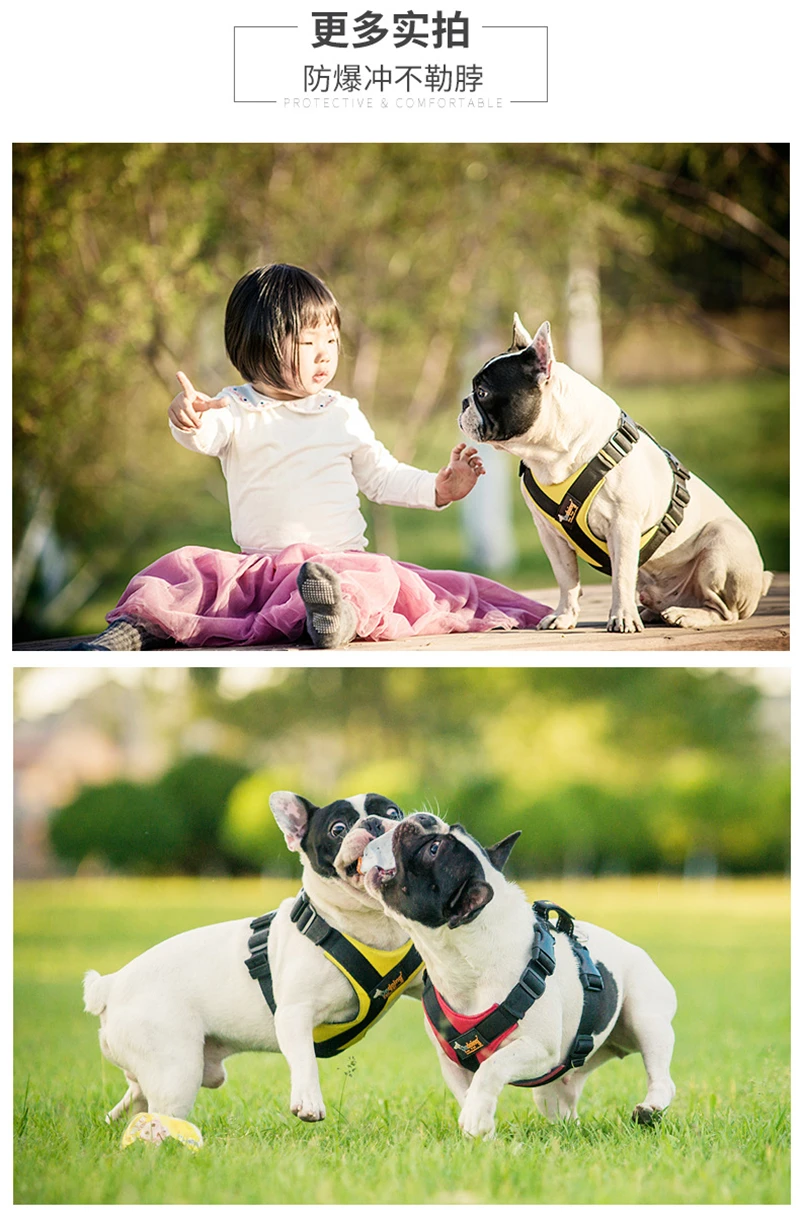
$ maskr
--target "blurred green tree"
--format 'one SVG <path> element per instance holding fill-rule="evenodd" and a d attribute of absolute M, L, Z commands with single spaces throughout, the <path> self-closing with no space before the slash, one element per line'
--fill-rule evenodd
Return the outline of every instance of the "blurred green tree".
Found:
<path fill-rule="evenodd" d="M 115 870 L 148 873 L 224 873 L 242 866 L 242 857 L 227 851 L 220 839 L 220 828 L 229 794 L 248 770 L 234 762 L 211 756 L 195 756 L 180 762 L 154 783 L 135 783 L 124 780 L 84 788 L 74 800 L 55 813 L 50 826 L 50 838 L 55 854 L 75 868 L 88 856 L 102 860 Z"/>
<path fill-rule="evenodd" d="M 288 852 L 267 804 L 272 790 L 293 789 L 318 804 L 370 790 L 386 793 L 407 811 L 429 809 L 464 825 L 486 845 L 518 829 L 523 830 L 511 864 L 515 874 L 633 872 L 714 868 L 730 872 L 787 870 L 790 844 L 788 746 L 762 725 L 763 697 L 749 672 L 680 668 L 412 668 L 276 670 L 266 686 L 233 698 L 218 672 L 193 670 L 181 698 L 187 729 L 197 720 L 217 730 L 216 740 L 229 744 L 232 760 L 198 757 L 178 763 L 158 782 L 142 788 L 125 783 L 85 791 L 53 820 L 53 846 L 60 857 L 75 864 L 89 853 L 104 857 L 117 869 L 204 871 L 222 867 L 297 874 L 297 859 Z M 100 688 L 95 703 L 107 721 L 108 704 Z M 153 718 L 150 706 L 141 706 L 141 717 Z"/>

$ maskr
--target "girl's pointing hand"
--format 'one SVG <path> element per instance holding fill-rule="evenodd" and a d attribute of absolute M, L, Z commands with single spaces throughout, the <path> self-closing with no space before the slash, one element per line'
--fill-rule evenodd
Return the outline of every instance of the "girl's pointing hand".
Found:
<path fill-rule="evenodd" d="M 175 397 L 169 407 L 168 413 L 170 421 L 179 429 L 189 432 L 200 427 L 201 416 L 205 411 L 229 406 L 228 397 L 212 398 L 196 390 L 189 379 L 183 372 L 179 371 L 176 376 L 182 389 Z"/>

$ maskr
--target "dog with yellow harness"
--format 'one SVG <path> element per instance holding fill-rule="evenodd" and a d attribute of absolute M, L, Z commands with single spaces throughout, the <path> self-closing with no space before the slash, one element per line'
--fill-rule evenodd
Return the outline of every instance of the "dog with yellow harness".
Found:
<path fill-rule="evenodd" d="M 552 614 L 541 619 L 538 629 L 569 630 L 578 623 L 580 595 L 578 556 L 613 579 L 608 631 L 627 633 L 642 631 L 644 619 L 695 630 L 752 616 L 771 582 L 752 533 L 725 502 L 621 410 L 614 400 L 554 356 L 549 323 L 545 321 L 532 338 L 515 313 L 512 348 L 487 362 L 473 379 L 472 393 L 464 399 L 458 425 L 467 437 L 519 456 L 522 494 L 530 510 L 559 586 L 559 603 Z"/>
<path fill-rule="evenodd" d="M 393 801 L 371 792 L 317 807 L 298 794 L 280 791 L 270 795 L 270 807 L 291 851 L 298 853 L 303 864 L 302 890 L 272 913 L 201 927 L 175 936 L 151 948 L 119 970 L 104 977 L 92 970 L 84 978 L 85 1010 L 100 1017 L 100 1046 L 105 1057 L 124 1071 L 129 1088 L 105 1118 L 110 1124 L 129 1110 L 141 1115 L 125 1136 L 159 1142 L 165 1135 L 185 1140 L 183 1121 L 188 1117 L 200 1087 L 218 1088 L 226 1081 L 225 1058 L 242 1051 L 282 1052 L 291 1072 L 291 1112 L 303 1121 L 318 1122 L 326 1117 L 316 1059 L 333 1056 L 356 1043 L 407 989 L 421 995 L 421 960 L 407 936 L 365 889 L 357 866 L 367 846 L 403 817 Z"/>

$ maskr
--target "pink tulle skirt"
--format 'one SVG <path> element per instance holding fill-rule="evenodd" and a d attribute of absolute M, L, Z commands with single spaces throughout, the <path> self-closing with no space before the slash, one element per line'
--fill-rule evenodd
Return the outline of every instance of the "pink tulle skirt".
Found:
<path fill-rule="evenodd" d="M 310 545 L 293 545 L 276 554 L 239 554 L 199 547 L 184 547 L 161 558 L 134 577 L 107 620 L 126 619 L 188 646 L 258 645 L 297 641 L 305 630 L 305 609 L 296 586 L 299 569 L 306 560 L 319 560 L 339 574 L 344 597 L 354 604 L 358 613 L 357 639 L 383 642 L 415 636 L 534 627 L 551 609 L 489 579 L 460 571 L 431 571 L 378 554 L 359 551 L 323 554 Z"/>

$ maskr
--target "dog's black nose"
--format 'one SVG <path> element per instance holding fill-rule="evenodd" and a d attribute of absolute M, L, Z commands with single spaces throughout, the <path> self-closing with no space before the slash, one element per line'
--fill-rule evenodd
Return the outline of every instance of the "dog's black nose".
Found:
<path fill-rule="evenodd" d="M 379 818 L 372 816 L 362 822 L 360 826 L 370 832 L 373 836 L 377 837 L 383 835 L 384 831 L 384 827 L 383 824 Z"/>

